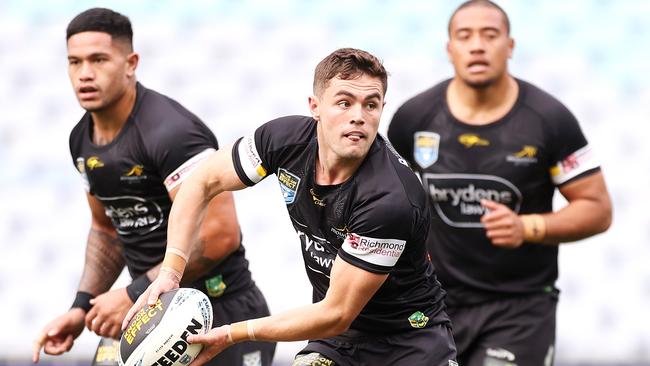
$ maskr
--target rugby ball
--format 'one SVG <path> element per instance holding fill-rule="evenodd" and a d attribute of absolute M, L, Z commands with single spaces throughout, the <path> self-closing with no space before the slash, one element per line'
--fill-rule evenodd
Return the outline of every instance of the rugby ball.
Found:
<path fill-rule="evenodd" d="M 187 343 L 187 336 L 206 333 L 212 328 L 212 306 L 207 296 L 198 290 L 189 288 L 180 288 L 175 290 L 162 294 L 155 305 L 151 307 L 146 305 L 132 318 L 120 339 L 118 361 L 121 366 L 184 366 L 190 363 L 202 349 L 202 345 Z"/>

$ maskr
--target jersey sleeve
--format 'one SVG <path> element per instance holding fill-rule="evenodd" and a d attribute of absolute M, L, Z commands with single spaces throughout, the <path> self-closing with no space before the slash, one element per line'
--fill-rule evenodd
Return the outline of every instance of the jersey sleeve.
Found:
<path fill-rule="evenodd" d="M 173 123 L 165 124 L 165 128 L 159 128 L 147 137 L 150 156 L 157 168 L 167 190 L 171 191 L 181 183 L 206 159 L 218 149 L 218 143 L 212 132 L 203 123 L 191 120 L 186 123 Z"/>
<path fill-rule="evenodd" d="M 69 139 L 69 150 L 71 155 L 72 161 L 81 179 L 83 187 L 86 193 L 90 193 L 90 185 L 86 171 L 86 163 L 84 158 L 80 156 L 81 146 L 81 141 L 85 130 L 83 127 L 83 118 L 73 129 L 70 134 Z"/>
<path fill-rule="evenodd" d="M 400 209 L 400 205 L 392 205 L 384 203 L 380 205 L 367 204 L 359 210 L 359 214 L 353 216 L 348 226 L 349 232 L 344 240 L 338 255 L 347 262 L 370 272 L 383 274 L 391 272 L 406 249 L 410 238 L 410 230 L 413 226 L 412 219 L 412 210 Z"/>
<path fill-rule="evenodd" d="M 261 181 L 268 175 L 269 169 L 268 163 L 263 162 L 262 155 L 264 143 L 258 138 L 262 134 L 259 130 L 265 127 L 262 126 L 252 134 L 242 137 L 234 144 L 232 153 L 234 166 L 237 174 L 242 182 L 249 187 L 254 185 Z"/>
<path fill-rule="evenodd" d="M 275 173 L 280 165 L 293 157 L 292 152 L 299 150 L 310 141 L 315 129 L 313 118 L 302 116 L 287 116 L 270 121 L 262 125 L 252 134 L 242 137 L 234 144 L 232 154 L 234 167 L 241 181 L 248 186 L 253 186 L 270 174 Z"/>
<path fill-rule="evenodd" d="M 550 174 L 553 182 L 556 186 L 560 186 L 564 184 L 597 171 L 600 169 L 598 160 L 594 155 L 592 148 L 588 143 L 583 133 L 575 116 L 565 107 L 558 103 L 551 114 L 550 158 Z"/>

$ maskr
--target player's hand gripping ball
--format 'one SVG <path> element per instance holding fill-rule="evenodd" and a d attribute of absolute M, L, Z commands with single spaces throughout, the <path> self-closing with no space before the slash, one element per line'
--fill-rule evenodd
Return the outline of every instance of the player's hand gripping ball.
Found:
<path fill-rule="evenodd" d="M 155 365 L 174 366 L 184 366 L 192 362 L 203 347 L 199 344 L 189 344 L 186 338 L 190 335 L 207 333 L 212 327 L 212 308 L 208 297 L 203 293 L 197 290 L 189 288 L 180 288 L 161 295 L 156 304 L 152 307 L 145 305 L 130 321 L 120 340 L 118 361 L 121 366 L 151 366 Z"/>

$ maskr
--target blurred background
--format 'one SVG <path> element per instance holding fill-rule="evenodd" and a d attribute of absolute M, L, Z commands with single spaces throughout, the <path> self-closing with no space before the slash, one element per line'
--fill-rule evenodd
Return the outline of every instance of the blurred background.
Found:
<path fill-rule="evenodd" d="M 460 0 L 397 1 L 389 0 L 163 1 L 46 1 L 0 0 L 0 364 L 30 364 L 32 339 L 47 322 L 70 307 L 81 271 L 90 218 L 81 183 L 68 151 L 68 134 L 82 114 L 67 77 L 65 26 L 76 14 L 92 6 L 108 7 L 128 15 L 133 22 L 135 49 L 142 55 L 137 77 L 144 85 L 175 98 L 206 121 L 224 145 L 276 116 L 307 113 L 314 66 L 335 48 L 350 46 L 365 49 L 382 58 L 391 75 L 380 132 L 384 133 L 396 108 L 410 97 L 453 74 L 445 52 L 447 19 Z M 650 365 L 650 143 L 650 72 L 650 0 L 503 0 L 498 2 L 509 14 L 516 45 L 510 67 L 513 74 L 540 86 L 560 99 L 577 117 L 600 158 L 615 207 L 614 224 L 607 233 L 560 249 L 560 290 L 557 336 L 557 365 Z M 289 222 L 274 175 L 251 190 L 236 193 L 236 203 L 254 278 L 265 294 L 273 313 L 310 302 L 311 293 L 300 255 L 297 238 Z M 44 358 L 45 364 L 88 365 L 99 340 L 86 330 L 66 356 Z M 276 365 L 287 365 L 303 342 L 279 344 Z M 124 286 L 128 279 L 123 275 L 118 284 Z"/>

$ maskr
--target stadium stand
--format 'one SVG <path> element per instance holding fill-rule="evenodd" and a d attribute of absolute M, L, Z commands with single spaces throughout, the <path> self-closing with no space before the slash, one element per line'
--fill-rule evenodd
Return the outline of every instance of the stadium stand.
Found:
<path fill-rule="evenodd" d="M 89 219 L 81 183 L 68 156 L 68 133 L 82 114 L 66 75 L 65 30 L 68 20 L 87 6 L 106 6 L 129 15 L 134 25 L 136 50 L 142 54 L 137 77 L 143 84 L 176 98 L 204 119 L 224 145 L 275 116 L 306 112 L 314 64 L 335 48 L 349 46 L 366 49 L 382 57 L 391 75 L 381 132 L 385 131 L 395 109 L 406 99 L 452 73 L 445 54 L 446 20 L 459 1 L 338 0 L 311 2 L 296 0 L 268 1 L 182 1 L 162 0 L 85 2 L 62 0 L 39 2 L 0 0 L 0 239 L 0 345 L 0 365 L 27 365 L 30 357 L 32 339 L 49 318 L 67 308 L 72 301 L 80 274 Z M 650 266 L 650 217 L 646 210 L 650 185 L 650 107 L 650 74 L 647 70 L 650 52 L 650 2 L 640 0 L 504 1 L 498 1 L 510 14 L 516 46 L 510 71 L 554 94 L 574 112 L 600 158 L 614 203 L 614 224 L 607 233 L 561 249 L 559 286 L 562 291 L 558 314 L 557 365 L 650 365 Z M 256 189 L 236 193 L 236 202 L 254 277 L 266 295 L 273 312 L 311 301 L 310 291 L 275 178 L 270 178 Z M 81 366 L 94 352 L 98 338 L 85 332 L 70 353 L 58 358 L 46 357 L 45 362 Z M 287 364 L 301 343 L 280 344 L 275 363 Z"/>

